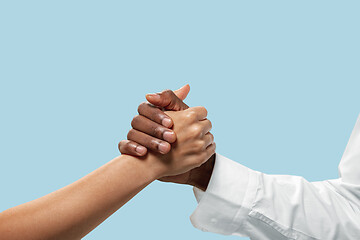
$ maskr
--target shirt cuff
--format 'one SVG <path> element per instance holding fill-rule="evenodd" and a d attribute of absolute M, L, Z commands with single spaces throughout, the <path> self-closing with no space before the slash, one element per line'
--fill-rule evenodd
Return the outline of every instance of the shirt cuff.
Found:
<path fill-rule="evenodd" d="M 199 204 L 191 216 L 190 219 L 194 227 L 204 231 L 217 233 L 225 235 L 236 235 L 237 229 L 241 228 L 251 210 L 259 183 L 259 173 L 248 168 L 240 164 L 218 154 L 217 153 L 214 168 L 206 192 L 201 191 L 200 189 L 194 188 L 194 194 Z"/>

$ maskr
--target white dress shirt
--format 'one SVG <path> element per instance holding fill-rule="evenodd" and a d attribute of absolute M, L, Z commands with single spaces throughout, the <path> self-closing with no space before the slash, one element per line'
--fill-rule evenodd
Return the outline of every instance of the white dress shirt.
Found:
<path fill-rule="evenodd" d="M 329 240 L 334 239 L 344 240 L 348 239 L 360 240 L 360 116 L 359 116 L 339 166 L 340 179 L 336 179 L 317 182 L 309 182 L 298 176 L 276 175 L 268 175 L 251 169 L 217 154 L 214 169 L 206 193 L 194 187 L 194 191 L 198 205 L 191 217 L 192 225 L 202 230 L 227 235 L 247 236 L 254 240 L 311 239 Z"/>

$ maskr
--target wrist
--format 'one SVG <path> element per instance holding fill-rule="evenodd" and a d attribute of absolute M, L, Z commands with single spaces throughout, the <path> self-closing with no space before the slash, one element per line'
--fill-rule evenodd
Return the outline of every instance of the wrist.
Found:
<path fill-rule="evenodd" d="M 156 180 L 164 176 L 166 172 L 166 170 L 164 164 L 162 163 L 160 154 L 149 152 L 144 158 L 144 159 L 146 162 L 147 168 L 149 172 L 151 172 L 152 177 Z"/>
<path fill-rule="evenodd" d="M 124 154 L 121 155 L 119 159 L 121 161 L 125 161 L 130 162 L 128 163 L 132 165 L 132 169 L 134 169 L 140 173 L 147 180 L 145 181 L 151 182 L 156 180 L 161 177 L 162 172 L 156 161 L 156 157 L 149 153 L 145 155 L 147 156 L 139 157 L 135 157 L 130 155 Z"/>
<path fill-rule="evenodd" d="M 202 165 L 196 169 L 192 170 L 189 181 L 189 185 L 191 185 L 202 190 L 202 191 L 206 191 L 208 185 L 212 175 L 213 169 L 215 164 L 216 154 L 215 154 L 209 158 L 209 160 Z"/>
<path fill-rule="evenodd" d="M 128 156 L 135 162 L 143 168 L 145 169 L 146 173 L 146 175 L 154 181 L 166 175 L 167 169 L 167 167 L 163 160 L 164 156 L 164 155 L 152 152 L 148 152 L 145 156 L 140 157 L 136 157 L 127 155 L 125 156 Z"/>

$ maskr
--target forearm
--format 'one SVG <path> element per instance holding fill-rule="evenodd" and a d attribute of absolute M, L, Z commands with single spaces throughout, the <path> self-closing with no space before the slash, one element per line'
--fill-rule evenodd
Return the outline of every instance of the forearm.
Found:
<path fill-rule="evenodd" d="M 138 159 L 126 155 L 122 155 L 79 180 L 63 188 L 43 197 L 16 207 L 12 208 L 0 213 L 0 235 L 6 239 L 80 239 L 92 230 L 150 183 L 157 178 L 155 171 L 151 171 L 150 162 L 144 159 Z"/>

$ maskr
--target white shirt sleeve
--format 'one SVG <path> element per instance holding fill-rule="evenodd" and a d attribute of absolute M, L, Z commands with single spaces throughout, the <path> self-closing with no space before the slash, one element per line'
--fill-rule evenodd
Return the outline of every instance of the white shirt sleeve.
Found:
<path fill-rule="evenodd" d="M 226 235 L 248 236 L 252 239 L 266 240 L 297 239 L 339 239 L 343 240 L 350 239 L 360 239 L 360 117 L 359 117 L 349 141 L 339 167 L 340 179 L 317 182 L 308 182 L 303 177 L 282 175 L 269 175 L 252 170 L 238 163 L 217 154 L 214 169 L 206 192 L 194 188 L 195 195 L 199 203 L 191 218 L 192 224 L 199 229 Z"/>

